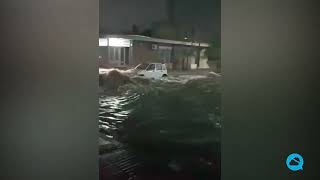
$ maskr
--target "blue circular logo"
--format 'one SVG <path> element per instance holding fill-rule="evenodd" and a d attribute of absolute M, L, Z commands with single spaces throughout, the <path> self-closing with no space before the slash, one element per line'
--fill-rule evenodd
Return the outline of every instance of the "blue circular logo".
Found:
<path fill-rule="evenodd" d="M 294 171 L 303 170 L 303 166 L 304 162 L 303 158 L 300 154 L 294 153 L 291 154 L 287 157 L 286 164 L 289 170 Z"/>

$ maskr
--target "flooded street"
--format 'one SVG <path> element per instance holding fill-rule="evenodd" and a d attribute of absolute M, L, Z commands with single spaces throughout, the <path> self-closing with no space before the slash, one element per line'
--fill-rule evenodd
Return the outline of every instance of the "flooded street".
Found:
<path fill-rule="evenodd" d="M 169 77 L 158 80 L 133 79 L 133 83 L 124 83 L 118 86 L 113 94 L 109 89 L 100 94 L 99 102 L 100 106 L 99 113 L 99 124 L 100 138 L 109 146 L 104 146 L 100 143 L 100 170 L 101 178 L 118 179 L 158 179 L 219 179 L 220 175 L 220 154 L 221 122 L 221 92 L 219 80 L 214 77 L 207 76 L 181 75 L 182 76 Z M 119 162 L 118 158 L 123 159 L 124 168 Z M 117 176 L 109 171 L 119 171 Z"/>

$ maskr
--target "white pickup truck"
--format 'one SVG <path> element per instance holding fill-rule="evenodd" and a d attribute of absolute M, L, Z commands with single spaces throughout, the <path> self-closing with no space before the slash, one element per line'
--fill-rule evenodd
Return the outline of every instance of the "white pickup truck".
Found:
<path fill-rule="evenodd" d="M 137 73 L 138 76 L 140 76 L 153 79 L 158 79 L 163 77 L 167 77 L 168 75 L 167 69 L 165 64 L 159 63 L 142 63 L 135 67 L 135 69 Z"/>

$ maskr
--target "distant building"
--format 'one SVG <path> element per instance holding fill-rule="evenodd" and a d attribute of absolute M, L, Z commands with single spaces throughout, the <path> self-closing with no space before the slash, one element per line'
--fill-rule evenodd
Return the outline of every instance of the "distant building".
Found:
<path fill-rule="evenodd" d="M 207 61 L 208 59 L 206 51 L 209 46 L 210 45 L 206 43 L 190 42 L 153 38 L 144 36 L 136 35 L 107 35 L 99 38 L 99 67 L 113 67 L 124 68 L 133 67 L 140 63 L 147 62 L 159 62 L 167 64 L 168 69 L 186 69 L 205 68 L 209 68 Z"/>

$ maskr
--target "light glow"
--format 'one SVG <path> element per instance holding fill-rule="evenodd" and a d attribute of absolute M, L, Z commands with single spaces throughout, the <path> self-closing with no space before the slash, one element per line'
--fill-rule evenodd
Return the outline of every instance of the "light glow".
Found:
<path fill-rule="evenodd" d="M 99 46 L 108 46 L 108 39 L 104 38 L 99 38 Z"/>
<path fill-rule="evenodd" d="M 130 40 L 126 39 L 118 38 L 109 38 L 109 46 L 118 47 L 130 47 Z"/>

